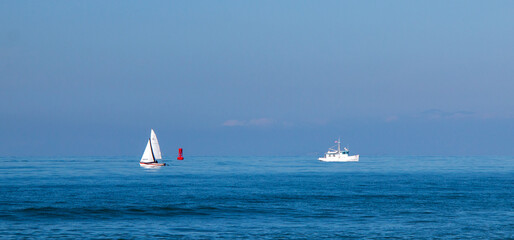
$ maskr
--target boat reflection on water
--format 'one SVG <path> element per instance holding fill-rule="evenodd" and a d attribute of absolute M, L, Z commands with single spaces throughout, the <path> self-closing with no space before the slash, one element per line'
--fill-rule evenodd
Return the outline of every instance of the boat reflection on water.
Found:
<path fill-rule="evenodd" d="M 149 170 L 157 170 L 164 166 L 167 166 L 165 165 L 139 165 L 143 168 Z"/>

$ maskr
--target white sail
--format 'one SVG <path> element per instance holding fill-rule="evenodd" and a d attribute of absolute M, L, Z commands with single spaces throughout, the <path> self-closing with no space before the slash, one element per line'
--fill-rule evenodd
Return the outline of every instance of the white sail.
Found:
<path fill-rule="evenodd" d="M 152 151 L 152 147 L 149 139 L 146 146 L 145 150 L 140 161 L 141 162 L 145 163 L 149 163 L 156 162 Z"/>
<path fill-rule="evenodd" d="M 151 148 L 152 148 L 155 159 L 160 160 L 158 159 L 162 159 L 162 157 L 159 144 L 155 133 L 153 129 L 151 129 Z"/>

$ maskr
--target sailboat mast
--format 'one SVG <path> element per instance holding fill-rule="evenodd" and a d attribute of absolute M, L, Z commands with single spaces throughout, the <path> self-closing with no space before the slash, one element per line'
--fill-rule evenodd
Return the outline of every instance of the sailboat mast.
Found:
<path fill-rule="evenodd" d="M 155 156 L 154 155 L 152 146 L 150 137 L 149 140 L 150 150 L 152 154 L 152 158 L 155 163 L 156 161 L 155 160 Z"/>
<path fill-rule="evenodd" d="M 340 144 L 341 142 L 339 137 L 338 142 L 338 152 L 342 152 L 340 150 Z"/>

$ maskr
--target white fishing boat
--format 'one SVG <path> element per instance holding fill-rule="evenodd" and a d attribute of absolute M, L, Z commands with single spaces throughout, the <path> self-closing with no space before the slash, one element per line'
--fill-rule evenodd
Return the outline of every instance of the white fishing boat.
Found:
<path fill-rule="evenodd" d="M 322 157 L 318 158 L 319 161 L 330 162 L 355 162 L 359 161 L 359 155 L 355 155 L 351 156 L 349 154 L 349 150 L 345 147 L 342 152 L 340 146 L 341 142 L 339 138 L 339 140 L 335 142 L 339 145 L 337 145 L 337 149 L 334 149 L 335 146 L 329 149 L 327 153 L 326 152 L 324 157 Z"/>
<path fill-rule="evenodd" d="M 140 161 L 140 166 L 149 167 L 162 166 L 166 166 L 166 164 L 164 163 L 158 163 L 157 159 L 158 160 L 162 159 L 162 155 L 160 149 L 159 143 L 157 139 L 156 135 L 153 129 L 151 129 L 151 134 L 150 138 L 149 138 L 144 152 Z"/>

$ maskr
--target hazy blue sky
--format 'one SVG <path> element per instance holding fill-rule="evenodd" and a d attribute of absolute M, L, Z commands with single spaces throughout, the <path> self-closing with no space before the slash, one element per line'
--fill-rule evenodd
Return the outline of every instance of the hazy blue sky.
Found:
<path fill-rule="evenodd" d="M 178 147 L 184 147 L 186 155 L 320 155 L 340 136 L 353 152 L 363 154 L 408 154 L 431 155 L 514 154 L 514 1 L 143 1 L 0 1 L 0 155 L 142 155 L 151 127 L 156 130 L 164 155 L 174 156 Z"/>

